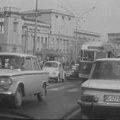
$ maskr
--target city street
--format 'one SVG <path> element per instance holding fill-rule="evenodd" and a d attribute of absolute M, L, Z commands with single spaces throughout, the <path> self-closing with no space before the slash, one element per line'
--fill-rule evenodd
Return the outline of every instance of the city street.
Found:
<path fill-rule="evenodd" d="M 64 83 L 50 83 L 48 87 L 48 92 L 47 96 L 44 101 L 40 102 L 38 102 L 36 97 L 34 96 L 26 98 L 23 99 L 23 104 L 21 108 L 14 111 L 20 113 L 30 116 L 31 116 L 35 118 L 44 119 L 64 119 L 64 118 L 75 110 L 79 108 L 77 101 L 79 97 L 79 91 L 80 81 L 72 81 L 70 82 L 68 81 Z M 6 109 L 8 109 L 7 107 Z"/>

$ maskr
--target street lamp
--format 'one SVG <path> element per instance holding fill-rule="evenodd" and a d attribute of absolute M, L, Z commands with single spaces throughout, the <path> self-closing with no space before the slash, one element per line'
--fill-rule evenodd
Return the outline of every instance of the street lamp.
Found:
<path fill-rule="evenodd" d="M 84 15 L 93 10 L 97 8 L 96 7 L 92 7 L 92 8 L 86 11 L 82 14 L 76 17 L 76 37 L 77 35 L 78 25 L 79 21 Z"/>
<path fill-rule="evenodd" d="M 76 36 L 75 49 L 75 56 L 77 55 L 76 51 L 77 53 L 76 49 L 77 51 L 76 47 L 77 37 L 78 25 L 80 19 L 86 14 L 91 11 L 95 9 L 97 7 L 93 7 L 89 9 L 82 14 L 76 17 Z"/>

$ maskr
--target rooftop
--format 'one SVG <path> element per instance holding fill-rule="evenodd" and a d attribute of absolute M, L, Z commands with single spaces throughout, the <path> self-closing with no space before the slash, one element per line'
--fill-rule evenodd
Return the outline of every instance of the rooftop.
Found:
<path fill-rule="evenodd" d="M 62 11 L 51 9 L 38 9 L 38 13 L 44 14 L 49 13 L 53 13 L 62 14 L 67 16 L 76 17 L 71 13 L 67 13 L 69 12 Z M 35 9 L 31 10 L 23 11 L 22 14 L 31 14 L 35 13 Z"/>

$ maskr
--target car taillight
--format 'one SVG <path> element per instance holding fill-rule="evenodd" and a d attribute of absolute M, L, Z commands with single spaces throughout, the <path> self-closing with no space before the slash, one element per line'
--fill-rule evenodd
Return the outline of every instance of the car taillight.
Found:
<path fill-rule="evenodd" d="M 90 95 L 82 95 L 81 98 L 82 101 L 91 102 L 98 102 L 99 99 L 98 96 Z"/>

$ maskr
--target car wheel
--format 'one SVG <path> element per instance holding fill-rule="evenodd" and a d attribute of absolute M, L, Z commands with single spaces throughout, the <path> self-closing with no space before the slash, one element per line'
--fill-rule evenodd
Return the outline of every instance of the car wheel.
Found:
<path fill-rule="evenodd" d="M 44 100 L 47 93 L 46 85 L 44 83 L 42 87 L 42 92 L 38 93 L 37 96 L 38 101 L 40 101 Z"/>
<path fill-rule="evenodd" d="M 22 103 L 22 91 L 20 86 L 18 86 L 18 87 L 15 94 L 13 98 L 13 105 L 16 109 L 17 108 L 21 107 Z"/>

